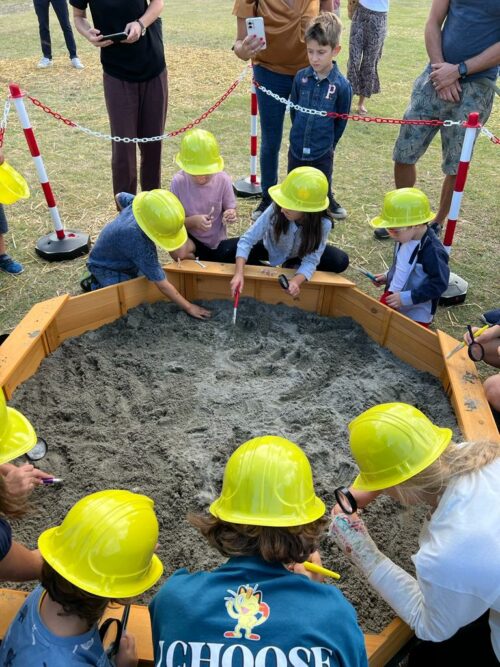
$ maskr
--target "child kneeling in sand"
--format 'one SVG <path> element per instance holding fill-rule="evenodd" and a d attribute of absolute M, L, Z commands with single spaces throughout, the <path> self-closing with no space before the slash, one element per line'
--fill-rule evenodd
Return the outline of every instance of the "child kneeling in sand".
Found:
<path fill-rule="evenodd" d="M 386 228 L 395 243 L 393 264 L 386 274 L 376 274 L 375 285 L 386 285 L 386 290 L 380 298 L 381 302 L 409 317 L 425 327 L 429 327 L 433 319 L 440 297 L 447 290 L 449 279 L 448 256 L 441 242 L 432 229 L 428 228 L 427 223 L 434 219 L 427 196 L 421 191 L 415 188 L 402 188 L 385 194 L 382 214 L 369 222 L 373 228 Z"/>
<path fill-rule="evenodd" d="M 231 179 L 224 169 L 224 161 L 220 154 L 217 142 L 213 134 L 201 129 L 194 129 L 184 135 L 176 161 L 181 170 L 174 175 L 170 189 L 179 199 L 184 207 L 186 216 L 185 224 L 190 240 L 180 249 L 171 254 L 173 258 L 185 259 L 185 258 L 234 263 L 237 239 L 227 239 L 227 226 L 237 221 L 236 202 Z"/>
<path fill-rule="evenodd" d="M 201 533 L 208 543 L 229 559 L 226 563 L 212 571 L 191 574 L 185 569 L 174 572 L 150 603 L 156 667 L 171 665 L 196 665 L 202 661 L 214 665 L 280 665 L 367 666 L 364 640 L 353 608 L 336 587 L 321 583 L 321 578 L 306 571 L 302 564 L 307 558 L 321 564 L 317 548 L 325 527 L 325 505 L 315 494 L 309 460 L 296 444 L 277 436 L 264 436 L 248 441 L 233 453 L 226 466 L 221 495 L 210 506 L 210 514 L 190 516 L 190 521 Z"/>
<path fill-rule="evenodd" d="M 119 283 L 143 275 L 155 284 L 162 293 L 193 317 L 202 319 L 210 317 L 210 311 L 187 301 L 168 280 L 158 258 L 156 244 L 169 252 L 177 250 L 189 241 L 184 223 L 184 210 L 180 202 L 172 193 L 158 189 L 142 192 L 136 196 L 126 193 L 117 194 L 116 199 L 120 212 L 116 218 L 104 227 L 91 251 L 87 265 L 90 275 L 82 281 L 81 286 L 86 291 L 93 290 Z"/>
<path fill-rule="evenodd" d="M 69 512 L 60 526 L 46 530 L 40 536 L 38 544 L 43 560 L 41 583 L 28 597 L 12 623 L 0 647 L 0 664 L 15 667 L 39 666 L 68 667 L 75 665 L 93 665 L 97 667 L 111 667 L 111 663 L 105 653 L 97 625 L 110 600 L 135 597 L 149 589 L 161 576 L 164 567 L 154 552 L 158 538 L 158 524 L 153 507 L 153 501 L 145 496 L 122 490 L 109 490 L 92 494 L 78 501 Z M 127 634 L 123 634 L 115 660 L 116 667 L 136 667 L 138 663 L 134 638 Z"/>

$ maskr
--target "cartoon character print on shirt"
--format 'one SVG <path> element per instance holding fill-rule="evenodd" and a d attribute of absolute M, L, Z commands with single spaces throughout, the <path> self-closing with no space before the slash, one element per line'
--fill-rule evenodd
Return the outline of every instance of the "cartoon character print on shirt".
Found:
<path fill-rule="evenodd" d="M 262 591 L 257 591 L 258 585 L 252 587 L 248 584 L 239 586 L 237 593 L 231 590 L 228 590 L 232 597 L 226 597 L 226 610 L 230 617 L 238 621 L 233 631 L 228 631 L 224 632 L 224 637 L 229 638 L 241 638 L 244 634 L 246 639 L 256 641 L 260 640 L 261 636 L 252 632 L 253 628 L 262 624 L 269 618 L 270 613 L 270 609 L 269 605 L 262 601 Z"/>

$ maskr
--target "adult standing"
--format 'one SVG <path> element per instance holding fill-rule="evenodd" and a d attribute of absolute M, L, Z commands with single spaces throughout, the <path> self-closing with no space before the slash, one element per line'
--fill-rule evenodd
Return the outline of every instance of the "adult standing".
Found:
<path fill-rule="evenodd" d="M 77 69 L 83 69 L 84 67 L 77 55 L 77 49 L 70 22 L 68 9 L 67 0 L 33 0 L 35 10 L 38 20 L 41 46 L 43 55 L 38 64 L 38 68 L 46 68 L 52 66 L 52 56 L 51 39 L 49 27 L 49 10 L 51 4 L 57 17 L 62 30 L 72 66 Z"/>
<path fill-rule="evenodd" d="M 233 49 L 238 58 L 245 61 L 252 59 L 255 80 L 281 97 L 289 99 L 295 74 L 301 69 L 309 65 L 304 38 L 305 30 L 310 20 L 316 17 L 320 11 L 333 11 L 333 0 L 235 0 L 233 13 L 237 18 L 237 36 Z M 272 203 L 268 191 L 270 187 L 277 184 L 279 156 L 281 144 L 286 106 L 267 95 L 257 88 L 257 93 L 261 132 L 260 163 L 262 200 L 251 216 L 255 220 Z M 245 19 L 256 16 L 263 17 L 266 36 L 266 48 L 262 49 L 258 38 L 247 36 Z"/>
<path fill-rule="evenodd" d="M 140 138 L 162 135 L 165 127 L 168 98 L 168 84 L 160 15 L 165 4 L 162 0 L 100 0 L 71 0 L 76 28 L 89 42 L 101 50 L 104 93 L 112 135 L 121 137 Z M 114 195 L 120 192 L 137 193 L 137 175 L 136 148 L 134 143 L 112 142 L 112 173 Z M 162 141 L 140 143 L 140 184 L 143 191 L 157 189 L 161 186 L 161 159 Z M 101 38 L 111 34 L 126 32 L 129 37 L 118 43 Z M 88 7 L 92 15 L 93 27 L 89 23 L 86 12 Z"/>
<path fill-rule="evenodd" d="M 353 420 L 349 426 L 351 451 L 361 471 L 352 487 L 352 494 L 364 493 L 363 505 L 369 495 L 384 493 L 407 505 L 422 504 L 430 507 L 432 515 L 421 531 L 418 552 L 413 557 L 416 573 L 414 577 L 395 564 L 377 548 L 360 517 L 356 513 L 349 515 L 335 511 L 330 532 L 346 554 L 367 577 L 369 582 L 394 610 L 415 632 L 420 641 L 410 652 L 409 667 L 448 664 L 457 667 L 469 665 L 498 666 L 500 658 L 500 473 L 500 448 L 498 442 L 470 442 L 458 444 L 451 441 L 452 430 L 434 425 L 424 414 L 412 406 L 400 402 L 373 406 Z"/>
<path fill-rule="evenodd" d="M 479 112 L 481 124 L 485 124 L 491 112 L 494 96 L 494 86 L 500 62 L 500 2 L 496 0 L 433 0 L 425 31 L 425 43 L 430 62 L 414 84 L 410 103 L 404 116 L 407 120 L 447 120 L 464 121 L 470 112 Z M 439 208 L 434 221 L 438 232 L 446 220 L 450 207 L 465 129 L 457 125 L 446 127 L 403 125 L 395 145 L 393 155 L 395 184 L 397 188 L 414 186 L 417 178 L 416 163 L 425 152 L 439 129 L 441 136 L 443 161 L 442 168 L 445 177 L 442 185 Z M 388 238 L 388 233 L 384 230 L 375 230 L 376 238 Z"/>
<path fill-rule="evenodd" d="M 365 100 L 375 94 L 380 92 L 380 84 L 378 72 L 378 63 L 382 55 L 383 46 L 387 31 L 387 15 L 389 7 L 389 0 L 360 0 L 354 13 L 351 25 L 349 47 L 349 57 L 347 69 L 347 77 L 351 83 L 353 90 L 353 94 L 359 96 L 358 106 L 357 110 L 360 115 L 367 115 Z"/>

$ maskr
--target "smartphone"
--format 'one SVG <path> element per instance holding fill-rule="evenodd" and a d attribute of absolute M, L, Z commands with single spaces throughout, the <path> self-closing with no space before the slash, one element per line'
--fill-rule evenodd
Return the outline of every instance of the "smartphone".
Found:
<path fill-rule="evenodd" d="M 262 45 L 262 49 L 265 49 L 267 45 L 266 40 L 264 25 L 264 21 L 262 17 L 251 17 L 246 19 L 247 36 L 255 36 L 260 39 L 263 40 Z"/>
<path fill-rule="evenodd" d="M 128 34 L 125 32 L 118 32 L 120 33 L 116 33 L 107 35 L 103 35 L 99 38 L 102 40 L 110 40 L 114 42 L 120 42 L 125 40 L 128 38 Z"/>

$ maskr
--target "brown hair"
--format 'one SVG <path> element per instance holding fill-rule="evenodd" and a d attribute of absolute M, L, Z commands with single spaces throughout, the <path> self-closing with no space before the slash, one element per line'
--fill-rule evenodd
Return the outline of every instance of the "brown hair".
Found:
<path fill-rule="evenodd" d="M 300 225 L 302 234 L 301 242 L 298 253 L 299 259 L 315 251 L 320 246 L 323 235 L 322 218 L 326 217 L 331 219 L 329 212 L 325 210 L 320 212 L 304 212 Z M 273 225 L 275 241 L 278 242 L 282 234 L 286 234 L 289 228 L 290 222 L 285 216 L 278 205 L 275 202 L 271 221 Z"/>
<path fill-rule="evenodd" d="M 441 495 L 451 480 L 478 470 L 491 463 L 500 457 L 500 447 L 498 443 L 486 441 L 466 442 L 458 444 L 452 441 L 440 456 L 430 465 L 422 471 L 409 479 L 393 488 L 394 494 L 401 503 L 405 505 L 413 503 L 424 495 Z"/>
<path fill-rule="evenodd" d="M 13 497 L 9 494 L 8 494 L 5 482 L 2 475 L 0 473 L 0 513 L 11 518 L 20 518 L 26 513 L 29 507 L 27 496 Z"/>
<path fill-rule="evenodd" d="M 62 606 L 64 612 L 59 615 L 75 615 L 87 621 L 90 628 L 99 621 L 105 610 L 110 600 L 87 592 L 81 589 L 67 580 L 55 570 L 44 560 L 42 568 L 41 583 L 52 600 L 56 602 Z"/>
<path fill-rule="evenodd" d="M 295 527 L 272 527 L 229 523 L 207 514 L 189 514 L 188 520 L 207 540 L 210 545 L 215 548 L 224 556 L 246 556 L 257 555 L 270 562 L 302 562 L 308 558 L 312 552 L 318 549 L 320 539 L 326 528 L 328 521 L 326 517 L 322 517 L 313 522 Z"/>
<path fill-rule="evenodd" d="M 306 43 L 312 40 L 316 41 L 322 46 L 328 46 L 334 50 L 339 45 L 342 29 L 342 24 L 339 18 L 334 14 L 330 12 L 323 12 L 310 22 L 305 32 L 304 39 Z"/>

